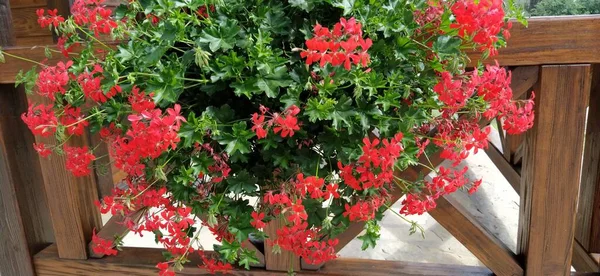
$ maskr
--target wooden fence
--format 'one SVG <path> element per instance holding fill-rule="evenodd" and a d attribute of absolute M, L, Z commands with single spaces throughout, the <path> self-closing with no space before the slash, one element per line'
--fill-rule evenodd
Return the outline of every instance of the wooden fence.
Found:
<path fill-rule="evenodd" d="M 526 97 L 533 89 L 536 93 L 535 125 L 526 135 L 501 137 L 501 145 L 490 147 L 486 152 L 521 197 L 517 252 L 513 252 L 479 223 L 460 203 L 448 198 L 439 198 L 438 207 L 429 213 L 488 268 L 339 258 L 320 267 L 307 265 L 290 255 L 272 255 L 267 245 L 244 244 L 257 251 L 262 267 L 250 271 L 236 270 L 235 275 L 282 274 L 291 262 L 304 273 L 330 275 L 562 275 L 571 274 L 571 263 L 578 272 L 600 272 L 594 253 L 600 253 L 600 97 L 600 46 L 600 16 L 531 18 L 528 29 L 515 24 L 508 48 L 502 49 L 497 57 L 500 64 L 514 70 L 512 87 L 516 98 Z M 57 275 L 156 275 L 155 265 L 164 258 L 158 249 L 127 248 L 117 256 L 100 258 L 90 255 L 88 246 L 93 228 L 101 229 L 100 234 L 109 237 L 122 230 L 112 220 L 102 228 L 100 217 L 92 202 L 108 191 L 113 184 L 111 177 L 74 178 L 65 171 L 62 158 L 54 155 L 51 159 L 40 159 L 30 146 L 34 142 L 48 142 L 48 138 L 34 138 L 18 117 L 26 110 L 27 99 L 21 88 L 14 88 L 14 77 L 19 70 L 29 68 L 30 64 L 9 58 L 6 64 L 0 64 L 0 273 L 4 276 Z M 15 41 L 24 41 L 13 27 L 20 21 L 11 16 L 11 8 L 7 0 L 0 0 L 0 44 L 7 52 L 37 60 L 45 59 L 42 48 L 15 46 Z M 340 237 L 339 251 L 363 230 L 363 224 L 355 223 Z M 400 172 L 405 179 L 415 178 L 426 171 L 419 167 Z M 61 8 L 66 15 L 65 0 L 49 0 L 41 5 Z M 194 265 L 185 268 L 181 275 L 197 275 L 207 273 Z M 90 136 L 71 143 L 94 145 L 96 138 Z M 431 161 L 438 165 L 443 160 L 434 154 Z M 398 200 L 402 195 L 396 194 L 394 199 Z"/>

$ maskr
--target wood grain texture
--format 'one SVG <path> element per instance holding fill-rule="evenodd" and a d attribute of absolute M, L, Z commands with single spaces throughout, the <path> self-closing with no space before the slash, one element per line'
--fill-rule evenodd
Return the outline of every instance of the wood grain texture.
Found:
<path fill-rule="evenodd" d="M 492 64 L 497 60 L 501 65 L 508 66 L 553 64 L 600 63 L 600 15 L 582 15 L 576 16 L 536 17 L 528 18 L 528 27 L 524 27 L 519 22 L 514 22 L 513 27 L 510 31 L 511 37 L 508 41 L 508 47 L 500 49 L 498 55 L 485 61 Z M 477 53 L 471 53 L 473 65 L 481 55 Z"/>
<path fill-rule="evenodd" d="M 9 158 L 7 153 L 9 149 L 6 148 L 2 136 L 0 136 L 0 238 L 0 274 L 5 275 L 22 275 L 27 276 L 34 275 L 33 269 L 22 220 L 12 175 Z M 0 126 L 0 131 L 5 133 L 7 130 Z"/>
<path fill-rule="evenodd" d="M 114 187 L 117 182 L 113 181 L 113 174 L 112 169 L 113 165 L 110 160 L 109 153 L 108 145 L 103 141 L 98 133 L 94 134 L 89 134 L 89 143 L 92 148 L 95 148 L 94 152 L 96 156 L 103 156 L 103 157 L 93 161 L 94 166 L 96 169 L 94 175 L 97 185 L 99 198 L 111 195 Z"/>
<path fill-rule="evenodd" d="M 539 75 L 539 66 L 536 65 L 532 66 L 520 66 L 510 71 L 512 77 L 510 86 L 513 93 L 513 99 L 518 99 L 525 95 L 533 86 L 533 85 L 537 83 Z"/>
<path fill-rule="evenodd" d="M 50 36 L 43 35 L 45 36 L 38 36 L 20 37 L 16 37 L 15 40 L 15 45 L 19 45 L 20 47 L 31 46 L 29 47 L 37 46 L 41 46 L 43 47 L 49 45 L 53 45 L 54 43 L 53 38 Z"/>
<path fill-rule="evenodd" d="M 75 177 L 65 168 L 66 157 L 54 154 L 49 158 L 39 158 L 46 192 L 48 199 L 48 204 L 59 254 L 63 258 L 86 259 L 88 244 L 91 239 L 93 229 L 98 229 L 102 226 L 101 219 L 98 209 L 92 203 L 99 198 L 95 178 L 95 176 Z M 71 146 L 80 146 L 89 145 L 87 133 L 80 137 L 73 137 L 66 143 Z M 36 136 L 36 142 L 52 145 L 58 144 L 54 137 L 42 137 Z M 33 93 L 29 98 L 32 102 L 47 104 L 48 99 Z"/>
<path fill-rule="evenodd" d="M 16 88 L 12 85 L 0 85 L 0 120 L 0 124 L 5 131 L 0 132 L 4 144 L 7 149 L 7 154 L 12 177 L 19 204 L 26 237 L 30 251 L 34 254 L 54 242 L 51 222 L 48 209 L 45 189 L 37 153 L 33 148 L 34 137 L 19 116 L 27 110 L 27 101 L 24 90 L 20 88 Z"/>
<path fill-rule="evenodd" d="M 517 252 L 523 257 L 526 275 L 566 275 L 570 273 L 579 179 L 582 158 L 585 121 L 585 111 L 588 103 L 591 83 L 591 65 L 555 65 L 557 66 L 542 66 L 538 84 L 535 110 L 536 120 L 533 128 L 526 133 L 524 156 L 521 183 L 521 197 Z"/>
<path fill-rule="evenodd" d="M 45 8 L 47 7 L 43 4 L 39 6 L 34 6 L 22 8 L 12 8 L 12 20 L 16 37 L 48 36 L 51 37 L 52 35 L 51 31 L 47 28 L 41 28 L 37 21 L 36 9 Z"/>
<path fill-rule="evenodd" d="M 572 265 L 577 272 L 600 272 L 600 267 L 596 261 L 583 247 L 576 239 L 573 244 L 573 248 Z"/>
<path fill-rule="evenodd" d="M 491 143 L 490 142 L 488 148 L 484 150 L 488 156 L 513 188 L 518 194 L 520 182 L 520 175 L 505 158 L 502 154 L 496 147 L 496 146 Z M 507 147 L 506 151 L 510 150 Z"/>
<path fill-rule="evenodd" d="M 124 237 L 130 232 L 129 228 L 124 224 L 126 217 L 119 214 L 112 216 L 102 227 L 96 234 L 101 239 L 115 241 L 115 236 Z M 148 210 L 144 208 L 136 211 L 128 216 L 136 225 Z M 98 254 L 94 252 L 92 248 L 93 244 L 91 241 L 88 245 L 90 257 L 93 258 L 100 258 L 104 256 L 104 254 Z"/>
<path fill-rule="evenodd" d="M 583 160 L 582 175 L 580 186 L 580 195 L 577 213 L 576 228 L 575 236 L 586 251 L 593 252 L 600 252 L 600 235 L 600 191 L 599 187 L 600 183 L 600 66 L 596 65 L 593 68 L 592 86 L 588 111 Z"/>
<path fill-rule="evenodd" d="M 450 233 L 493 272 L 497 275 L 523 275 L 523 270 L 517 261 L 515 254 L 500 241 L 478 223 L 459 202 L 450 197 L 440 197 L 437 201 L 437 207 L 429 211 L 429 214 L 442 226 Z"/>
<path fill-rule="evenodd" d="M 156 264 L 164 260 L 160 250 L 147 248 L 126 248 L 116 256 L 105 257 L 101 259 L 79 260 L 58 259 L 56 246 L 53 245 L 36 255 L 34 259 L 38 276 L 67 276 L 71 275 L 94 276 L 117 275 L 142 276 L 153 276 L 157 274 Z M 487 268 L 479 267 L 433 264 L 375 260 L 351 259 L 345 259 L 341 258 L 330 262 L 317 272 L 301 272 L 300 275 L 351 275 L 362 276 L 366 275 L 377 276 L 400 275 L 418 275 L 457 276 L 493 275 Z M 253 269 L 249 271 L 239 268 L 232 270 L 232 275 L 287 275 L 286 272 L 269 271 L 262 269 Z M 196 266 L 200 262 L 194 258 L 191 263 L 187 265 L 183 271 L 177 273 L 177 275 L 210 275 L 204 270 Z"/>
<path fill-rule="evenodd" d="M 12 25 L 13 20 L 12 19 L 11 4 L 10 6 L 9 0 L 0 0 L 0 46 L 4 47 L 6 46 L 10 46 L 14 45 L 14 29 Z"/>
<path fill-rule="evenodd" d="M 46 6 L 47 4 L 47 0 L 10 0 L 11 4 L 11 8 L 18 8 L 35 7 Z"/>
<path fill-rule="evenodd" d="M 273 252 L 273 246 L 269 242 L 265 242 L 264 246 L 265 250 L 264 254 L 265 258 L 266 270 L 273 271 L 287 271 L 291 269 L 297 271 L 301 269 L 300 262 L 300 258 L 295 255 L 291 252 L 284 250 L 277 254 Z M 266 235 L 272 239 L 277 237 L 276 231 L 285 225 L 285 222 L 282 220 L 273 220 L 267 224 L 263 230 Z"/>

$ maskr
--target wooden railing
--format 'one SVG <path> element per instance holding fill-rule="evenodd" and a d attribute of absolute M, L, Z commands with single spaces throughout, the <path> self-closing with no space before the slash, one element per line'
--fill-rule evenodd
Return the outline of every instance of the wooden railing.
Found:
<path fill-rule="evenodd" d="M 536 94 L 535 126 L 525 135 L 514 137 L 501 135 L 501 145 L 489 147 L 486 152 L 521 197 L 517 253 L 513 252 L 479 223 L 460 203 L 448 198 L 440 198 L 436 209 L 429 213 L 488 268 L 366 260 L 339 259 L 320 266 L 309 266 L 290 255 L 271 255 L 269 249 L 249 244 L 264 258 L 263 268 L 255 268 L 251 272 L 235 271 L 239 274 L 268 274 L 287 268 L 291 262 L 304 271 L 320 269 L 309 273 L 344 275 L 491 275 L 568 275 L 572 263 L 578 272 L 599 272 L 598 264 L 590 253 L 600 253 L 600 88 L 600 54 L 600 16 L 532 18 L 527 29 L 515 23 L 508 48 L 502 49 L 496 58 L 501 65 L 511 67 L 513 72 L 512 89 L 516 98 L 526 97 L 533 89 Z M 92 203 L 114 183 L 102 177 L 74 178 L 67 174 L 59 157 L 40 159 L 30 145 L 42 139 L 33 137 L 18 117 L 26 108 L 27 100 L 22 90 L 14 87 L 14 77 L 19 70 L 31 68 L 29 63 L 7 58 L 7 64 L 0 64 L 0 191 L 0 272 L 3 276 L 54 275 L 156 275 L 155 264 L 163 259 L 159 249 L 128 248 L 117 256 L 92 259 L 87 245 L 93 228 L 101 229 L 101 234 L 109 237 L 121 229 L 111 222 L 102 228 L 99 215 Z M 44 49 L 14 46 L 8 0 L 0 0 L 0 43 L 7 52 L 37 60 L 45 59 Z M 340 243 L 335 249 L 340 250 L 363 230 L 362 224 L 356 223 L 339 236 Z M 420 168 L 411 168 L 399 173 L 407 180 L 427 172 Z M 202 269 L 191 265 L 185 268 L 181 275 L 194 275 L 204 273 Z M 94 136 L 75 141 L 80 144 L 94 143 Z M 435 154 L 430 160 L 437 165 L 443 160 Z M 589 113 L 586 128 L 586 108 Z M 50 0 L 53 6 L 61 3 Z M 56 56 L 50 63 L 61 58 Z"/>

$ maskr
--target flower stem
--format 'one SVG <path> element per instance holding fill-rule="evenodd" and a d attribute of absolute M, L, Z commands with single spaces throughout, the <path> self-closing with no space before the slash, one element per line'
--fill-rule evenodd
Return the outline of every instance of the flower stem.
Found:
<path fill-rule="evenodd" d="M 47 65 L 41 63 L 30 59 L 15 55 L 9 53 L 5 51 L 2 51 L 1 53 L 6 56 L 10 57 L 24 61 L 39 65 L 45 67 L 47 67 Z"/>

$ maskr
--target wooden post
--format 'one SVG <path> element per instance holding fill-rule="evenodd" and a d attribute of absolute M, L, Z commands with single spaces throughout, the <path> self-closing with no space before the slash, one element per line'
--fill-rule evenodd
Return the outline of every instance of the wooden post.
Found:
<path fill-rule="evenodd" d="M 600 152 L 600 66 L 596 64 L 593 68 L 592 86 L 589 107 L 588 111 L 583 163 L 581 184 L 580 185 L 580 196 L 578 208 L 576 231 L 576 238 L 587 252 L 600 252 Z"/>
<path fill-rule="evenodd" d="M 535 121 L 533 128 L 526 133 L 521 184 L 521 196 L 518 245 L 517 253 L 522 255 L 526 275 L 570 275 L 571 257 L 574 234 L 574 228 L 583 146 L 586 107 L 588 103 L 591 83 L 591 65 L 542 66 L 538 84 L 534 90 L 536 92 Z"/>
<path fill-rule="evenodd" d="M 34 275 L 34 271 L 31 256 L 44 248 L 53 241 L 53 234 L 47 206 L 46 197 L 37 156 L 32 147 L 33 137 L 27 128 L 20 119 L 20 114 L 26 110 L 27 104 L 24 92 L 20 89 L 16 89 L 13 84 L 0 85 L 0 275 Z M 0 0 L 0 46 L 9 46 L 14 44 L 14 34 L 9 4 L 7 0 Z"/>
<path fill-rule="evenodd" d="M 273 252 L 273 246 L 269 244 L 269 241 L 265 241 L 264 247 L 265 251 L 264 253 L 265 257 L 266 270 L 277 271 L 287 271 L 291 269 L 294 271 L 300 271 L 301 268 L 300 263 L 300 258 L 295 255 L 291 252 L 283 250 L 277 254 Z M 276 236 L 276 230 L 284 226 L 284 222 L 278 219 L 268 223 L 266 227 L 265 225 L 264 231 L 271 240 Z"/>

